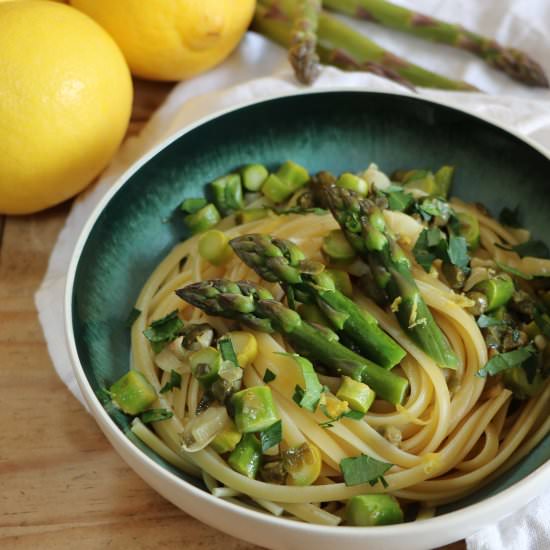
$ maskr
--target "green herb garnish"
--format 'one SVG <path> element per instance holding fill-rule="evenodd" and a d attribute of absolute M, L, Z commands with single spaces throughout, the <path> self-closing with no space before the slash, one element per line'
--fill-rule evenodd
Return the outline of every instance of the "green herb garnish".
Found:
<path fill-rule="evenodd" d="M 265 371 L 263 378 L 264 383 L 266 383 L 266 384 L 276 379 L 276 374 L 269 369 L 267 368 Z"/>
<path fill-rule="evenodd" d="M 394 465 L 380 461 L 367 455 L 362 454 L 358 457 L 348 458 L 342 459 L 340 463 L 340 469 L 342 472 L 346 486 L 353 486 L 368 483 L 373 486 L 380 481 L 386 488 L 387 484 L 384 478 L 384 474 Z"/>
<path fill-rule="evenodd" d="M 223 360 L 232 362 L 235 367 L 239 367 L 238 359 L 236 354 L 231 340 L 228 336 L 219 340 L 218 341 L 218 346 Z"/>
<path fill-rule="evenodd" d="M 165 393 L 175 388 L 179 388 L 181 386 L 182 378 L 180 374 L 176 370 L 172 370 L 170 374 L 170 378 L 168 382 L 159 390 L 161 394 Z"/>
<path fill-rule="evenodd" d="M 477 323 L 480 328 L 486 328 L 494 326 L 501 326 L 507 323 L 504 321 L 488 315 L 482 314 L 477 318 Z"/>
<path fill-rule="evenodd" d="M 262 452 L 264 452 L 278 444 L 282 441 L 282 421 L 278 420 L 268 428 L 258 433 L 261 444 Z"/>
<path fill-rule="evenodd" d="M 536 349 L 533 345 L 529 345 L 510 352 L 498 354 L 488 361 L 485 366 L 478 370 L 476 374 L 479 377 L 485 377 L 488 375 L 494 375 L 506 370 L 520 365 L 536 353 Z"/>
<path fill-rule="evenodd" d="M 169 419 L 173 417 L 173 412 L 166 409 L 160 408 L 151 409 L 144 412 L 140 415 L 140 419 L 144 424 L 161 421 Z"/>
<path fill-rule="evenodd" d="M 304 215 L 305 214 L 326 215 L 328 212 L 328 210 L 322 208 L 316 207 L 306 207 L 294 206 L 292 207 L 284 208 L 272 207 L 270 208 L 273 213 L 277 215 L 300 214 Z"/>
<path fill-rule="evenodd" d="M 281 355 L 285 355 L 295 360 L 301 371 L 305 382 L 305 389 L 297 385 L 292 399 L 301 407 L 312 412 L 316 410 L 319 401 L 324 388 L 320 382 L 311 362 L 308 360 L 296 354 L 284 353 L 278 353 Z"/>
<path fill-rule="evenodd" d="M 177 338 L 180 334 L 184 326 L 183 321 L 178 316 L 178 311 L 175 310 L 164 317 L 153 322 L 151 324 L 143 333 L 145 336 L 151 343 L 152 348 L 155 353 L 159 353 L 167 344 Z"/>
<path fill-rule="evenodd" d="M 413 195 L 404 191 L 400 189 L 395 191 L 391 191 L 386 194 L 388 202 L 389 209 L 395 211 L 405 211 L 414 203 L 414 199 Z"/>

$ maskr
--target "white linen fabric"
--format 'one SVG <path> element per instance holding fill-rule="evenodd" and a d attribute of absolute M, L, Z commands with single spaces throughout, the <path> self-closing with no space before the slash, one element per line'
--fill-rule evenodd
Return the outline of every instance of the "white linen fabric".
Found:
<path fill-rule="evenodd" d="M 208 73 L 176 86 L 139 135 L 126 141 L 99 180 L 76 199 L 52 253 L 46 275 L 35 297 L 36 305 L 54 367 L 71 392 L 85 405 L 73 374 L 63 328 L 63 294 L 69 262 L 78 237 L 87 219 L 102 196 L 135 161 L 160 142 L 187 125 L 219 110 L 256 100 L 303 89 L 294 79 L 286 59 L 286 53 L 259 35 L 249 31 L 235 52 L 222 65 Z M 394 52 L 438 72 L 467 80 L 489 94 L 424 90 L 417 91 L 421 96 L 441 100 L 510 127 L 550 149 L 550 91 L 522 87 L 469 54 L 444 46 L 438 46 L 382 28 L 370 23 L 352 22 L 375 40 Z M 398 0 L 401 4 L 447 20 L 459 19 L 464 26 L 491 35 L 503 43 L 523 49 L 535 57 L 550 75 L 550 35 L 546 32 L 550 25 L 550 3 L 546 0 Z M 468 550 L 536 550 L 550 548 L 550 495 L 533 501 L 529 506 L 498 524 L 486 528 L 467 540 Z M 315 84 L 314 89 L 348 88 L 405 93 L 412 93 L 399 85 L 371 74 L 363 73 L 345 73 L 333 68 L 324 68 Z"/>

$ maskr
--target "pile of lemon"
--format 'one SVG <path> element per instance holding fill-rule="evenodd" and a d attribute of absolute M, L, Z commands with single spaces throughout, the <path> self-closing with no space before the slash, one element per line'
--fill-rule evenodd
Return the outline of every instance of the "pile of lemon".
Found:
<path fill-rule="evenodd" d="M 133 92 L 131 74 L 143 78 L 174 81 L 189 78 L 218 64 L 235 48 L 249 24 L 253 14 L 255 0 L 70 0 L 71 5 L 47 0 L 0 0 L 0 214 L 22 214 L 35 212 L 59 203 L 81 191 L 104 169 L 122 141 L 130 118 Z"/>

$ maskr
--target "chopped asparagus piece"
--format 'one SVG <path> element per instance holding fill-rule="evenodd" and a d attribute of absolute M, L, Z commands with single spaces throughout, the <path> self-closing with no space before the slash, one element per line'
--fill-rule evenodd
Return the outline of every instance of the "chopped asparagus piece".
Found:
<path fill-rule="evenodd" d="M 261 444 L 255 435 L 248 433 L 243 436 L 241 440 L 236 446 L 227 459 L 228 464 L 237 472 L 251 479 L 255 478 L 260 467 L 262 457 Z"/>
<path fill-rule="evenodd" d="M 476 250 L 479 246 L 480 238 L 480 232 L 478 219 L 472 214 L 466 212 L 456 213 L 459 221 L 459 235 L 465 238 L 469 249 L 472 251 Z"/>
<path fill-rule="evenodd" d="M 326 254 L 331 261 L 342 262 L 347 262 L 351 261 L 355 258 L 356 254 L 353 248 L 349 243 L 341 230 L 332 230 L 329 234 L 324 237 L 321 249 L 324 254 Z"/>
<path fill-rule="evenodd" d="M 345 376 L 342 379 L 342 383 L 336 394 L 337 397 L 342 400 L 348 402 L 351 409 L 364 413 L 367 413 L 374 400 L 375 394 L 369 386 Z"/>
<path fill-rule="evenodd" d="M 337 186 L 349 189 L 363 196 L 367 195 L 369 190 L 369 186 L 366 180 L 352 173 L 347 172 L 340 175 L 336 183 Z"/>
<path fill-rule="evenodd" d="M 221 359 L 219 352 L 214 347 L 207 347 L 195 352 L 190 355 L 189 360 L 193 376 L 205 387 L 210 387 L 214 381 L 218 378 L 218 374 L 220 369 Z"/>
<path fill-rule="evenodd" d="M 199 239 L 198 244 L 198 251 L 201 257 L 214 265 L 221 265 L 229 259 L 231 255 L 231 248 L 229 245 L 229 240 L 225 233 L 214 228 L 203 233 Z"/>
<path fill-rule="evenodd" d="M 217 225 L 221 219 L 220 213 L 214 204 L 209 203 L 199 210 L 184 217 L 184 221 L 193 234 L 201 233 Z"/>
<path fill-rule="evenodd" d="M 261 190 L 266 197 L 275 203 L 279 203 L 285 201 L 293 192 L 289 185 L 274 174 L 270 174 L 263 184 Z"/>
<path fill-rule="evenodd" d="M 277 177 L 289 187 L 292 193 L 305 185 L 309 180 L 309 174 L 306 168 L 292 161 L 286 161 L 281 165 L 276 173 Z"/>
<path fill-rule="evenodd" d="M 511 299 L 515 289 L 512 278 L 508 274 L 502 273 L 493 278 L 482 281 L 474 286 L 472 290 L 474 292 L 480 292 L 484 294 L 487 300 L 487 304 L 485 312 L 490 312 L 506 304 Z"/>
<path fill-rule="evenodd" d="M 183 201 L 180 207 L 182 211 L 188 214 L 193 214 L 202 208 L 207 205 L 207 199 L 200 197 L 202 198 L 188 198 Z"/>
<path fill-rule="evenodd" d="M 532 380 L 529 380 L 526 370 L 523 366 L 516 366 L 502 372 L 502 381 L 506 387 L 513 391 L 515 397 L 522 399 L 526 399 L 535 395 L 538 393 L 544 384 L 545 379 L 540 371 L 536 371 Z"/>
<path fill-rule="evenodd" d="M 239 174 L 229 174 L 217 179 L 211 183 L 211 187 L 216 205 L 225 216 L 236 210 L 242 209 L 244 205 L 243 195 L 242 191 L 241 178 Z"/>
<path fill-rule="evenodd" d="M 157 398 L 155 390 L 147 380 L 144 375 L 137 371 L 131 370 L 114 383 L 109 390 L 113 402 L 124 412 L 131 415 L 138 415 L 153 404 Z"/>
<path fill-rule="evenodd" d="M 437 188 L 437 195 L 446 198 L 449 194 L 453 179 L 455 170 L 454 166 L 442 166 L 435 174 L 435 180 Z"/>
<path fill-rule="evenodd" d="M 267 168 L 261 164 L 250 164 L 243 167 L 240 172 L 241 172 L 242 183 L 245 189 L 251 192 L 258 192 L 269 175 Z"/>
<path fill-rule="evenodd" d="M 270 388 L 266 386 L 257 386 L 244 389 L 236 393 L 232 397 L 231 402 L 234 409 L 234 415 L 235 423 L 239 432 L 244 433 L 259 432 L 264 430 L 276 422 L 279 418 Z"/>
<path fill-rule="evenodd" d="M 389 525 L 404 522 L 403 512 L 397 500 L 393 496 L 385 494 L 370 494 L 368 495 L 356 495 L 349 499 L 346 508 L 346 522 L 350 525 L 368 527 L 366 526 L 385 525 Z"/>

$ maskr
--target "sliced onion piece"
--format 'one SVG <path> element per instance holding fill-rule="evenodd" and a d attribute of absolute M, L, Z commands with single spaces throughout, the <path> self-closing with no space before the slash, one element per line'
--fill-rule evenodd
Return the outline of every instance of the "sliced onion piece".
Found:
<path fill-rule="evenodd" d="M 203 449 L 210 444 L 217 434 L 221 432 L 230 420 L 225 407 L 221 406 L 211 406 L 201 414 L 192 418 L 184 427 L 182 449 L 188 452 L 196 452 Z"/>

